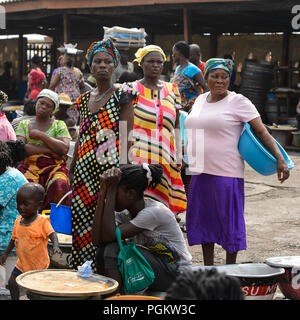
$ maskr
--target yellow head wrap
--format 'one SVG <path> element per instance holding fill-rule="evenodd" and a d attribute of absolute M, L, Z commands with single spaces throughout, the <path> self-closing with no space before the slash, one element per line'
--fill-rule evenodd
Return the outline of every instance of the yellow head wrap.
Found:
<path fill-rule="evenodd" d="M 149 45 L 139 49 L 138 50 L 135 54 L 136 59 L 133 61 L 137 61 L 139 66 L 141 65 L 141 62 L 146 55 L 151 52 L 160 52 L 163 57 L 164 61 L 166 61 L 166 56 L 164 52 L 159 46 L 153 45 Z"/>

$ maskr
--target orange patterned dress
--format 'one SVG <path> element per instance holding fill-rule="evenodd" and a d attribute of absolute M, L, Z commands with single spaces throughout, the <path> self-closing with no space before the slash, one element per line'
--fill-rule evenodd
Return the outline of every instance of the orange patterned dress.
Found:
<path fill-rule="evenodd" d="M 158 163 L 162 165 L 163 169 L 163 173 L 162 182 L 153 190 L 148 189 L 144 192 L 145 196 L 154 199 L 163 203 L 175 214 L 186 211 L 186 196 L 184 187 L 181 176 L 180 168 L 176 163 L 176 152 L 175 133 L 176 111 L 182 107 L 179 90 L 176 84 L 165 82 L 161 90 L 152 90 L 144 86 L 138 81 L 132 83 L 128 83 L 124 88 L 128 87 L 133 89 L 139 93 L 138 101 L 134 109 L 134 127 L 132 152 L 133 162 L 137 164 L 148 163 Z"/>

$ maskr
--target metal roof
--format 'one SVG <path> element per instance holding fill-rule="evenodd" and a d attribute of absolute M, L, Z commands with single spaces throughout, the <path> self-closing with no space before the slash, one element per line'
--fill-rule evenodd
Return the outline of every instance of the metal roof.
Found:
<path fill-rule="evenodd" d="M 283 1 L 275 0 L 258 0 L 221 2 L 200 0 L 189 0 L 190 3 L 179 2 L 178 0 L 139 0 L 125 1 L 113 0 L 109 1 L 99 0 L 46 1 L 28 0 L 9 0 L 16 3 L 7 5 L 6 21 L 7 25 L 6 30 L 0 30 L 0 34 L 31 33 L 42 33 L 51 36 L 55 33 L 62 33 L 63 27 L 63 15 L 67 14 L 71 33 L 81 38 L 90 37 L 101 37 L 102 26 L 109 26 L 118 25 L 126 27 L 143 27 L 152 34 L 183 34 L 183 8 L 188 8 L 192 34 L 213 33 L 244 33 L 267 32 L 293 32 L 291 22 L 293 17 L 291 8 L 300 1 L 288 0 Z M 7 8 L 15 6 L 27 8 L 22 11 L 11 11 Z M 163 2 L 165 4 L 129 5 L 135 3 Z M 85 7 L 88 3 L 96 5 L 98 7 Z M 106 7 L 99 7 L 99 3 L 106 3 Z M 79 3 L 83 3 L 84 7 L 76 7 Z M 49 9 L 44 3 L 52 4 Z M 116 6 L 117 2 L 127 5 Z M 67 8 L 63 8 L 65 4 L 70 6 Z M 55 4 L 59 5 L 59 8 L 55 8 Z M 23 5 L 19 2 L 26 1 Z"/>

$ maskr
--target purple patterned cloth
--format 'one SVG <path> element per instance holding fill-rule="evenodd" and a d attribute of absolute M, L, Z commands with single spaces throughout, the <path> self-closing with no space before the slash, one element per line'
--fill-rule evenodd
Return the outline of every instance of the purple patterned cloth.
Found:
<path fill-rule="evenodd" d="M 246 235 L 244 215 L 244 179 L 240 178 L 225 177 L 212 175 L 203 173 L 199 175 L 194 175 L 191 179 L 188 200 L 186 218 L 186 228 L 188 241 L 189 245 L 197 245 L 205 243 L 216 243 L 221 246 L 229 253 L 233 253 L 241 250 L 245 250 L 247 246 L 246 241 Z"/>

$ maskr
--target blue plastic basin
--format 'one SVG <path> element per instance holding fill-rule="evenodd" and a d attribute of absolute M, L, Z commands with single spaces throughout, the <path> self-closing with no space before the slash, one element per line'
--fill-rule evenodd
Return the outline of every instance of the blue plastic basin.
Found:
<path fill-rule="evenodd" d="M 243 131 L 239 140 L 238 149 L 241 155 L 248 164 L 256 171 L 261 174 L 266 176 L 271 175 L 277 173 L 277 161 L 275 157 L 266 149 L 253 132 L 249 123 L 245 123 Z M 289 169 L 291 169 L 294 167 L 294 163 L 280 144 L 272 137 L 275 141 L 285 160 L 287 164 Z"/>
<path fill-rule="evenodd" d="M 59 205 L 51 203 L 50 220 L 52 226 L 55 232 L 71 235 L 72 235 L 72 218 L 71 207 L 70 207 L 63 205 Z"/>

